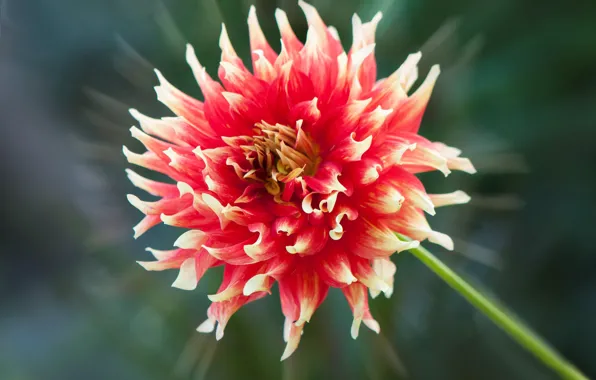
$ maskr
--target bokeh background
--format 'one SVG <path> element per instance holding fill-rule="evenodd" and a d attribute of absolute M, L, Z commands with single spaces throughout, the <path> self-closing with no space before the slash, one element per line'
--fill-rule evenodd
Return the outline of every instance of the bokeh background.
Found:
<path fill-rule="evenodd" d="M 298 35 L 304 38 L 306 23 L 295 1 L 235 0 L 4 0 L 0 8 L 0 165 L 2 216 L 0 243 L 0 378 L 7 380 L 62 379 L 556 379 L 554 375 L 406 252 L 394 257 L 398 270 L 393 298 L 378 298 L 370 304 L 383 329 L 379 337 L 363 328 L 357 342 L 350 338 L 351 313 L 339 292 L 332 292 L 306 329 L 299 351 L 281 364 L 283 319 L 277 297 L 268 297 L 239 311 L 229 322 L 223 341 L 194 332 L 209 305 L 206 296 L 215 290 L 222 272 L 212 271 L 192 293 L 169 287 L 176 272 L 147 273 L 134 262 L 148 259 L 146 247 L 169 248 L 179 232 L 160 226 L 134 242 L 131 228 L 142 216 L 126 202 L 125 193 L 136 192 L 126 179 L 121 145 L 139 149 L 127 130 L 134 121 L 126 112 L 130 106 L 156 117 L 167 113 L 154 97 L 152 67 L 158 67 L 175 85 L 200 98 L 200 94 L 184 61 L 184 44 L 191 41 L 209 71 L 215 74 L 220 53 L 217 44 L 221 21 L 225 22 L 237 51 L 246 60 L 249 56 L 246 20 L 250 3 L 256 5 L 261 24 L 276 49 L 280 39 L 272 16 L 277 6 L 287 11 Z M 421 130 L 427 137 L 462 148 L 478 167 L 477 176 L 455 173 L 445 180 L 438 174 L 423 177 L 432 192 L 463 189 L 474 197 L 470 205 L 444 209 L 432 219 L 433 226 L 454 236 L 457 250 L 451 254 L 433 246 L 432 251 L 462 275 L 509 306 L 590 377 L 596 377 L 596 258 L 593 240 L 596 226 L 596 1 L 524 0 L 473 1 L 401 0 L 311 0 L 328 24 L 336 26 L 345 44 L 351 42 L 351 15 L 357 11 L 364 20 L 383 10 L 376 50 L 380 75 L 390 74 L 410 52 L 423 51 L 422 74 L 435 62 L 443 68 Z"/>

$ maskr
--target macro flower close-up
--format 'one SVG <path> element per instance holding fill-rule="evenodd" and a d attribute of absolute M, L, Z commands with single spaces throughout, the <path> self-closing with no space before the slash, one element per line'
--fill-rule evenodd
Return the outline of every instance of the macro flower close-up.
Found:
<path fill-rule="evenodd" d="M 309 26 L 304 45 L 295 35 L 283 10 L 274 13 L 281 35 L 281 50 L 278 55 L 267 42 L 257 20 L 255 8 L 251 7 L 248 20 L 252 58 L 252 71 L 238 58 L 223 25 L 219 43 L 222 52 L 218 75 L 221 83 L 209 77 L 189 44 L 185 56 L 205 99 L 201 102 L 178 90 L 156 70 L 160 85 L 155 88 L 158 98 L 177 115 L 158 119 L 148 117 L 133 108 L 130 112 L 142 128 L 131 127 L 132 136 L 142 142 L 148 151 L 140 155 L 123 148 L 129 162 L 167 175 L 176 183 L 153 182 L 128 169 L 129 179 L 138 187 L 162 199 L 146 202 L 131 194 L 128 201 L 146 215 L 134 229 L 136 238 L 159 223 L 187 229 L 174 243 L 175 250 L 149 250 L 158 261 L 139 262 L 146 270 L 180 269 L 174 287 L 192 291 L 208 268 L 224 265 L 223 280 L 207 312 L 208 319 L 197 328 L 200 332 L 216 331 L 217 340 L 221 339 L 230 317 L 245 304 L 271 293 L 272 286 L 277 282 L 285 321 L 284 338 L 287 344 L 282 360 L 295 352 L 305 327 L 331 288 L 340 288 L 353 311 L 352 337 L 357 338 L 361 323 L 378 333 L 380 327 L 369 311 L 368 294 L 391 296 L 396 268 L 390 257 L 394 253 L 417 247 L 423 239 L 453 250 L 452 238 L 431 228 L 425 215 L 434 215 L 437 207 L 468 202 L 469 198 L 463 191 L 429 195 L 415 174 L 438 170 L 446 176 L 453 170 L 475 173 L 473 165 L 455 148 L 425 139 L 418 132 L 440 67 L 434 65 L 423 81 L 418 83 L 420 53 L 412 53 L 398 69 L 387 78 L 376 78 L 375 31 L 382 15 L 378 12 L 371 21 L 363 23 L 357 15 L 352 16 L 353 42 L 346 53 L 334 28 L 326 26 L 313 6 L 300 2 Z M 396 233 L 412 239 L 402 242 Z"/>
<path fill-rule="evenodd" d="M 596 2 L 503 0 L 497 2 L 416 0 L 95 0 L 76 1 L 0 0 L 0 149 L 4 223 L 0 237 L 0 380 L 78 380 L 82 379 L 169 380 L 243 379 L 282 380 L 340 379 L 345 380 L 596 379 L 596 275 L 596 256 L 591 237 L 596 211 L 596 163 L 593 146 L 596 139 L 596 82 L 591 74 L 596 64 Z"/>

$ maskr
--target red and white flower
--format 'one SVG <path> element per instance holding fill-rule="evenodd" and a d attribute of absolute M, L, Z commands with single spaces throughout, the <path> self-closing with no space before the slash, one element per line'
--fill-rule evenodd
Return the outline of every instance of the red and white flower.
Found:
<path fill-rule="evenodd" d="M 324 299 L 330 287 L 341 288 L 353 312 L 352 336 L 356 339 L 361 322 L 378 333 L 380 327 L 369 311 L 367 289 L 373 296 L 392 293 L 395 266 L 390 260 L 391 254 L 416 247 L 423 238 L 452 250 L 453 242 L 447 235 L 431 230 L 424 213 L 435 215 L 435 207 L 468 202 L 469 197 L 460 190 L 450 194 L 429 195 L 415 174 L 437 169 L 447 175 L 452 170 L 476 172 L 468 159 L 460 157 L 460 151 L 418 135 L 419 125 L 439 72 L 438 66 L 433 66 L 423 83 L 414 90 L 420 53 L 411 54 L 391 76 L 377 80 L 373 38 L 381 13 L 365 24 L 355 15 L 353 19 L 353 44 L 348 53 L 344 51 L 334 28 L 326 26 L 313 6 L 300 2 L 309 26 L 305 44 L 294 35 L 284 11 L 275 11 L 283 43 L 279 55 L 268 45 L 252 7 L 248 19 L 252 57 L 252 73 L 237 56 L 223 27 L 220 42 L 222 57 L 218 74 L 221 83 L 208 76 L 189 44 L 186 57 L 206 100 L 201 102 L 176 89 L 158 72 L 157 97 L 177 115 L 154 120 L 131 109 L 131 114 L 141 124 L 130 131 L 148 149 L 142 155 L 123 149 L 129 162 L 165 174 L 176 183 L 155 182 L 127 169 L 131 183 L 160 199 L 146 202 L 130 194 L 127 199 L 146 216 L 134 229 L 137 238 L 159 222 L 187 229 L 174 243 L 175 249 L 167 251 L 149 250 L 157 261 L 139 263 L 148 270 L 180 269 L 173 286 L 192 291 L 208 268 L 224 265 L 223 281 L 217 293 L 209 296 L 212 303 L 207 312 L 208 319 L 197 329 L 202 332 L 215 331 L 219 340 L 231 316 L 245 304 L 271 293 L 271 288 L 277 281 L 285 319 L 284 338 L 287 344 L 282 360 L 296 350 L 304 327 Z M 414 239 L 406 243 L 395 236 L 397 232 Z"/>

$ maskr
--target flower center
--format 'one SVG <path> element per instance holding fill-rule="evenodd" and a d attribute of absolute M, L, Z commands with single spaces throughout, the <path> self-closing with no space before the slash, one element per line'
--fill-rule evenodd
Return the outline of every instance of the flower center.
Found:
<path fill-rule="evenodd" d="M 252 164 L 253 168 L 243 177 L 263 182 L 267 191 L 273 195 L 279 194 L 283 189 L 284 184 L 302 175 L 314 175 L 320 160 L 318 147 L 301 128 L 302 121 L 298 121 L 296 128 L 280 124 L 273 125 L 263 121 L 255 124 L 254 130 L 255 134 L 252 139 L 252 145 L 245 145 L 241 146 L 244 151 L 248 161 Z"/>

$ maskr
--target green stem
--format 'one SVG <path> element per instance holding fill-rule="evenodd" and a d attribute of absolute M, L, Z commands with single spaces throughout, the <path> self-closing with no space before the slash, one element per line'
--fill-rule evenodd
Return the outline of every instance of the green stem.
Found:
<path fill-rule="evenodd" d="M 454 289 L 458 292 L 521 345 L 548 366 L 555 371 L 564 379 L 575 379 L 588 380 L 588 378 L 537 335 L 522 322 L 511 317 L 503 306 L 498 306 L 496 302 L 488 299 L 464 280 L 426 249 L 421 246 L 410 250 L 411 253 Z"/>

